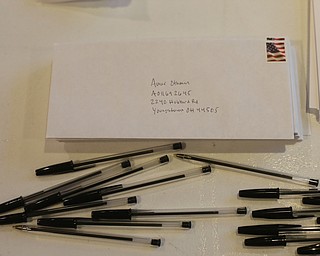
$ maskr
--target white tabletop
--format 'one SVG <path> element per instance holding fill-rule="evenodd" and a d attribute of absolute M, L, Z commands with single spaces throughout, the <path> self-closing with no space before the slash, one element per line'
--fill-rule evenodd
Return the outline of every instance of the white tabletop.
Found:
<path fill-rule="evenodd" d="M 297 47 L 301 64 L 306 63 L 308 1 L 292 0 L 270 0 L 266 2 L 249 0 L 205 0 L 201 1 L 187 0 L 138 1 L 124 0 L 77 1 L 64 3 L 52 3 L 48 0 L 2 0 L 0 4 L 0 159 L 1 166 L 0 203 L 18 196 L 25 196 L 80 174 L 68 174 L 56 176 L 36 177 L 34 173 L 35 169 L 46 165 L 71 160 L 82 159 L 159 145 L 170 142 L 154 140 L 63 142 L 45 140 L 46 124 L 53 44 L 64 42 L 91 42 L 125 38 L 162 37 L 249 37 L 288 36 Z M 238 226 L 273 222 L 264 220 L 254 220 L 248 216 L 196 219 L 192 230 L 123 230 L 111 229 L 106 232 L 125 233 L 140 236 L 162 237 L 165 243 L 159 249 L 91 239 L 29 234 L 14 230 L 10 225 L 0 226 L 0 255 L 127 255 L 295 255 L 296 247 L 302 244 L 293 244 L 283 248 L 249 248 L 243 246 L 244 236 L 239 236 L 236 231 Z M 185 208 L 247 206 L 250 210 L 273 207 L 290 206 L 301 207 L 300 199 L 280 200 L 244 200 L 237 197 L 238 189 L 269 187 L 300 188 L 300 186 L 275 180 L 217 168 L 211 175 L 183 182 L 134 193 L 140 196 L 141 202 L 134 208 Z M 186 152 L 232 161 L 314 178 L 320 178 L 318 171 L 320 163 L 320 126 L 313 115 L 309 115 L 311 134 L 302 141 L 186 141 Z M 145 174 L 148 178 L 196 167 L 172 157 L 172 163 Z M 300 67 L 301 86 L 305 86 L 306 69 L 306 65 Z M 297 222 L 308 225 L 315 224 L 315 218 Z M 89 216 L 89 212 L 83 211 L 80 216 Z M 279 223 L 298 221 L 275 221 Z M 131 180 L 140 180 L 137 176 Z M 106 231 L 101 228 L 95 230 Z"/>

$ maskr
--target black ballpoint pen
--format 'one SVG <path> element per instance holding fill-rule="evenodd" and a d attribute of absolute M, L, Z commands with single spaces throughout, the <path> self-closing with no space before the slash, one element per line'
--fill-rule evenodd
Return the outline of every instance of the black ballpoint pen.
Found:
<path fill-rule="evenodd" d="M 255 218 L 277 219 L 289 219 L 300 218 L 315 217 L 320 216 L 320 208 L 305 208 L 297 210 L 295 210 L 291 207 L 283 207 L 279 208 L 272 208 L 257 210 L 252 211 L 252 217 Z"/>
<path fill-rule="evenodd" d="M 314 186 L 318 186 L 319 182 L 319 180 L 318 179 L 314 179 L 295 176 L 281 172 L 278 172 L 271 170 L 255 167 L 250 166 L 236 163 L 209 158 L 204 157 L 200 156 L 185 154 L 175 154 L 175 156 L 181 159 L 185 160 L 189 160 L 201 162 L 219 166 L 221 166 L 234 169 L 239 169 L 248 172 L 256 174 L 260 174 L 269 176 L 283 179 L 297 183 L 300 183 L 305 185 Z"/>
<path fill-rule="evenodd" d="M 64 205 L 72 205 L 86 202 L 90 201 L 101 200 L 105 196 L 109 197 L 120 194 L 148 188 L 162 185 L 174 182 L 176 182 L 195 177 L 202 175 L 211 174 L 211 169 L 209 165 L 204 167 L 188 170 L 170 175 L 162 176 L 157 178 L 129 184 L 119 184 L 118 186 L 106 187 L 86 192 L 65 199 L 63 202 Z"/>
<path fill-rule="evenodd" d="M 232 216 L 247 215 L 247 207 L 225 207 L 223 208 L 204 208 L 182 209 L 124 209 L 106 210 L 102 210 L 92 211 L 91 216 L 93 219 L 102 220 L 130 220 L 150 218 L 155 218 L 153 217 L 162 218 L 168 218 L 185 217 L 190 218 L 191 216 L 196 217 L 207 217 L 228 216 Z"/>
<path fill-rule="evenodd" d="M 148 154 L 156 153 L 175 150 L 180 150 L 185 148 L 185 144 L 181 142 L 170 144 L 152 147 L 153 148 L 148 148 L 117 154 L 90 159 L 78 161 L 69 161 L 40 168 L 35 171 L 37 176 L 53 174 L 57 174 L 61 173 L 72 172 L 89 168 L 94 167 L 99 163 L 103 163 L 117 160 L 126 159 L 133 157 L 140 156 Z"/>
<path fill-rule="evenodd" d="M 28 208 L 41 208 L 40 203 L 38 207 L 33 206 L 35 201 L 41 200 L 45 200 L 45 198 L 49 197 L 51 198 L 53 193 L 58 193 L 63 190 L 67 190 L 78 186 L 83 183 L 99 178 L 107 173 L 107 174 L 112 173 L 117 170 L 128 168 L 131 166 L 131 162 L 127 160 L 122 162 L 121 162 L 94 172 L 63 182 L 53 186 L 34 193 L 27 196 L 20 196 L 18 197 L 0 204 L 0 213 L 2 213 L 23 207 L 28 211 Z M 43 203 L 43 206 L 47 206 L 46 203 Z"/>
<path fill-rule="evenodd" d="M 161 246 L 161 239 L 155 238 L 136 237 L 132 236 L 125 236 L 116 234 L 102 233 L 85 232 L 83 231 L 74 230 L 59 228 L 45 227 L 41 226 L 23 225 L 17 225 L 12 227 L 18 230 L 30 232 L 42 232 L 58 234 L 75 236 L 88 237 L 95 238 L 106 239 L 125 242 L 136 243 L 158 247 Z"/>
<path fill-rule="evenodd" d="M 297 224 L 264 224 L 262 225 L 258 225 L 244 226 L 238 227 L 238 233 L 240 234 L 255 235 L 275 235 L 294 234 L 305 234 L 309 233 L 312 234 L 319 233 L 320 231 L 320 226 L 304 226 Z"/>
<path fill-rule="evenodd" d="M 298 189 L 291 189 L 271 188 L 262 188 L 258 189 L 252 189 L 240 190 L 239 193 L 239 197 L 250 198 L 271 198 L 278 199 L 291 196 L 315 195 L 320 194 L 320 190 L 316 189 L 308 189 L 310 190 L 304 189 L 306 190 Z"/>
<path fill-rule="evenodd" d="M 37 220 L 37 224 L 43 226 L 57 227 L 66 228 L 72 228 L 76 229 L 80 226 L 99 226 L 116 227 L 120 227 L 129 228 L 127 227 L 136 228 L 166 228 L 187 229 L 191 229 L 192 225 L 191 221 L 121 221 L 95 220 L 91 218 L 81 218 L 67 217 L 65 218 L 41 218 Z"/>
<path fill-rule="evenodd" d="M 289 243 L 311 242 L 315 242 L 320 241 L 320 236 L 316 236 L 298 235 L 278 235 L 280 236 L 275 236 L 257 237 L 245 239 L 244 244 L 247 246 L 268 246 L 266 247 L 273 246 L 286 246 L 288 242 Z"/>
<path fill-rule="evenodd" d="M 5 215 L 0 216 L 0 225 L 28 222 L 28 221 L 32 220 L 33 217 L 42 216 L 52 215 L 64 213 L 68 213 L 74 211 L 85 209 L 98 207 L 102 206 L 105 207 L 114 207 L 126 205 L 137 204 L 137 196 L 131 196 L 133 197 L 117 198 L 118 199 L 103 200 L 92 202 L 71 206 L 67 206 L 54 208 L 46 209 L 30 212 L 24 212 Z"/>
<path fill-rule="evenodd" d="M 122 169 L 108 173 L 108 175 L 99 176 L 98 179 L 94 179 L 81 183 L 76 186 L 58 191 L 58 192 L 50 195 L 34 202 L 25 205 L 25 211 L 29 212 L 44 208 L 63 201 L 66 198 L 84 191 L 104 184 L 104 185 L 112 183 L 131 176 L 136 175 L 156 167 L 161 166 L 169 162 L 169 158 L 167 155 L 160 157 L 141 164 L 136 166 L 132 166 L 129 168 Z M 114 190 L 115 188 L 119 188 L 119 185 L 109 186 L 109 190 Z"/>

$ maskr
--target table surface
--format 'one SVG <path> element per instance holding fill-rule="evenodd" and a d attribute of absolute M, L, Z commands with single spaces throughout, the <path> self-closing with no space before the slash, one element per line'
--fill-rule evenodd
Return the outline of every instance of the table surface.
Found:
<path fill-rule="evenodd" d="M 45 140 L 45 136 L 53 44 L 64 42 L 91 42 L 125 38 L 162 37 L 264 37 L 274 35 L 284 35 L 292 39 L 299 52 L 301 84 L 303 92 L 306 79 L 307 27 L 308 1 L 290 0 L 270 0 L 266 2 L 249 0 L 183 0 L 141 1 L 119 0 L 76 1 L 55 3 L 49 0 L 1 0 L 0 5 L 0 134 L 0 201 L 5 201 L 20 195 L 27 195 L 79 175 L 69 174 L 46 177 L 36 177 L 33 170 L 43 166 L 72 159 L 83 159 L 169 143 L 165 140 L 76 141 L 62 142 Z M 271 223 L 265 220 L 253 220 L 249 215 L 238 217 L 201 218 L 195 220 L 193 230 L 131 230 L 130 234 L 138 236 L 156 236 L 164 239 L 164 245 L 158 249 L 91 239 L 29 234 L 16 231 L 9 225 L 0 227 L 0 255 L 89 255 L 263 255 L 295 255 L 297 244 L 278 248 L 247 248 L 243 246 L 244 236 L 237 235 L 236 228 L 241 225 Z M 267 187 L 300 188 L 297 184 L 217 168 L 211 175 L 175 184 L 137 192 L 141 201 L 135 208 L 185 208 L 247 206 L 250 210 L 271 207 L 291 206 L 301 207 L 300 199 L 272 200 L 244 200 L 237 197 L 238 189 Z M 186 141 L 186 152 L 232 161 L 314 178 L 320 178 L 318 170 L 320 163 L 320 126 L 313 115 L 308 115 L 311 133 L 301 141 L 247 141 L 195 140 Z M 148 178 L 193 168 L 197 166 L 177 159 L 171 155 L 172 162 L 147 173 L 143 177 Z M 298 223 L 309 225 L 315 224 L 315 219 L 306 219 Z M 114 233 L 130 233 L 126 230 L 109 229 Z M 140 163 L 153 157 L 135 160 Z M 87 216 L 90 212 L 80 212 L 80 216 Z M 140 179 L 133 177 L 132 181 Z"/>

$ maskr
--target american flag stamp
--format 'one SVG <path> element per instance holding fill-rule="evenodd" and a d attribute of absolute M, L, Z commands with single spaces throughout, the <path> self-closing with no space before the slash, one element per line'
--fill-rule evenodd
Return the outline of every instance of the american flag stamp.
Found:
<path fill-rule="evenodd" d="M 272 38 L 268 37 L 266 40 L 266 50 L 267 62 L 286 62 L 286 55 L 285 42 L 285 38 L 280 38 L 282 37 L 276 38 Z"/>

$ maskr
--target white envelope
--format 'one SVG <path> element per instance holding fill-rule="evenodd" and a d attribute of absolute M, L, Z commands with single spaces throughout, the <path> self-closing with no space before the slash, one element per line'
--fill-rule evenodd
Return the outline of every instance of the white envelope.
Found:
<path fill-rule="evenodd" d="M 320 38 L 319 40 L 320 34 L 320 18 L 319 14 L 320 8 L 320 0 L 312 0 L 310 3 L 310 19 L 309 26 L 310 24 L 309 40 L 310 44 L 309 45 L 309 76 L 308 83 L 309 81 L 308 92 L 308 105 L 309 109 L 315 110 L 319 114 L 320 107 L 319 98 L 319 65 L 318 65 L 320 54 Z"/>
<path fill-rule="evenodd" d="M 144 39 L 113 41 L 85 44 L 64 44 L 56 45 L 53 63 L 46 138 L 65 139 L 108 139 L 112 138 L 165 139 L 293 139 L 295 131 L 291 82 L 290 55 L 288 40 L 284 43 L 285 49 L 284 56 L 285 60 L 268 62 L 267 57 L 267 42 L 265 38 L 261 40 L 175 39 Z"/>

